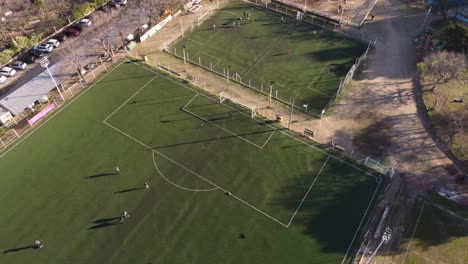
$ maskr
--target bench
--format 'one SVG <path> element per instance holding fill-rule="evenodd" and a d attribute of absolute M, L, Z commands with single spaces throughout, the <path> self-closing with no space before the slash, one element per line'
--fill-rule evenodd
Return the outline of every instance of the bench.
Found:
<path fill-rule="evenodd" d="M 195 81 L 197 79 L 193 76 L 189 75 L 187 75 L 186 79 L 191 81 Z"/>
<path fill-rule="evenodd" d="M 312 130 L 306 128 L 306 130 L 305 128 L 303 134 L 305 137 L 312 138 L 315 136 L 315 132 L 312 131 Z"/>

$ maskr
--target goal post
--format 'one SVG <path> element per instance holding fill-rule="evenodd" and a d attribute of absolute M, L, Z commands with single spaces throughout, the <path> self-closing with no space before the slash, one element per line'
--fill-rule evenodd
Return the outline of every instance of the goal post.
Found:
<path fill-rule="evenodd" d="M 252 118 L 253 118 L 257 115 L 256 106 L 253 106 L 243 103 L 236 99 L 228 95 L 224 92 L 221 92 L 219 96 L 219 102 L 222 104 L 226 102 L 226 100 L 233 103 L 234 104 L 250 110 L 251 119 Z"/>

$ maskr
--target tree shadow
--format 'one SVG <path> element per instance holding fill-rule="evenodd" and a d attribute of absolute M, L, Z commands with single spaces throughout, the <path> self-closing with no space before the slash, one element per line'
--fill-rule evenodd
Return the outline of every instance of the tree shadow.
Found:
<path fill-rule="evenodd" d="M 90 179 L 102 177 L 116 175 L 118 175 L 118 173 L 114 172 L 110 173 L 102 173 L 98 174 L 85 177 L 85 178 Z"/>
<path fill-rule="evenodd" d="M 16 252 L 28 249 L 34 249 L 35 247 L 35 245 L 31 245 L 29 246 L 21 247 L 9 249 L 4 251 L 3 254 L 11 253 L 12 252 Z"/>
<path fill-rule="evenodd" d="M 114 194 L 125 193 L 134 191 L 138 190 L 145 189 L 145 187 L 137 187 L 139 188 L 134 188 L 126 189 L 119 191 L 114 192 Z"/>
<path fill-rule="evenodd" d="M 318 243 L 321 252 L 330 253 L 349 254 L 348 250 L 356 248 L 358 238 L 364 230 L 364 226 L 370 213 L 378 198 L 378 193 L 383 183 L 379 187 L 376 177 L 368 175 L 362 176 L 361 170 L 350 174 L 346 171 L 338 172 L 336 168 L 341 165 L 337 163 L 337 166 L 325 167 L 321 175 L 314 184 L 308 195 L 294 218 L 293 224 L 301 226 L 303 233 L 309 236 Z M 280 202 L 284 207 L 294 212 L 307 192 L 310 185 L 310 179 L 316 176 L 308 174 L 295 179 L 286 184 L 279 193 L 281 193 Z M 346 165 L 342 170 L 346 170 L 350 166 Z"/>

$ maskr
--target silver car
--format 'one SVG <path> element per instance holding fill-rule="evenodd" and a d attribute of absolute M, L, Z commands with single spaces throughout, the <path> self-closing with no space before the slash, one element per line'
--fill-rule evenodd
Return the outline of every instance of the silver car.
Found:
<path fill-rule="evenodd" d="M 48 53 L 53 50 L 54 47 L 52 45 L 45 43 L 41 43 L 43 44 L 40 44 L 34 47 L 35 50 Z"/>
<path fill-rule="evenodd" d="M 22 70 L 26 68 L 27 64 L 25 62 L 21 61 L 17 60 L 19 61 L 16 61 L 12 62 L 9 66 L 14 69 L 18 70 Z"/>
<path fill-rule="evenodd" d="M 60 43 L 61 42 L 56 39 L 49 39 L 46 44 L 52 45 L 54 47 L 52 48 L 56 48 L 59 47 Z"/>
<path fill-rule="evenodd" d="M 2 67 L 4 68 L 0 69 L 0 76 L 12 77 L 13 76 L 16 74 L 16 70 L 10 67 Z"/>

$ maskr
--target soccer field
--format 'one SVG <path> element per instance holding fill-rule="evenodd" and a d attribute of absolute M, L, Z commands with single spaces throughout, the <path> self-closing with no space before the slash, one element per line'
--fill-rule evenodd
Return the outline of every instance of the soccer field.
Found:
<path fill-rule="evenodd" d="M 249 3 L 233 0 L 224 7 L 210 17 L 204 16 L 200 21 L 206 20 L 172 45 L 166 49 L 180 58 L 186 57 L 192 64 L 200 64 L 204 67 L 222 74 L 264 93 L 269 94 L 272 82 L 272 96 L 284 102 L 290 102 L 291 97 L 295 98 L 296 106 L 302 109 L 304 104 L 308 106 L 308 111 L 317 114 L 329 104 L 331 99 L 335 97 L 341 81 L 352 66 L 355 61 L 365 50 L 367 46 L 361 43 L 320 27 L 304 23 L 285 16 L 281 19 L 281 15 L 266 11 Z"/>
<path fill-rule="evenodd" d="M 0 200 L 2 211 L 0 222 L 0 263 L 228 263 L 340 263 L 349 261 L 368 217 L 384 188 L 381 178 L 321 149 L 302 138 L 256 116 L 253 120 L 249 112 L 230 102 L 221 103 L 191 87 L 138 64 L 125 60 L 75 99 L 43 121 L 25 138 L 7 151 L 0 152 Z M 124 224 L 118 222 L 123 210 L 131 214 Z M 36 239 L 45 244 L 42 249 L 30 248 Z M 142 188 L 145 181 L 149 183 L 150 189 Z M 121 174 L 114 173 L 117 165 Z"/>

